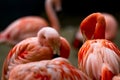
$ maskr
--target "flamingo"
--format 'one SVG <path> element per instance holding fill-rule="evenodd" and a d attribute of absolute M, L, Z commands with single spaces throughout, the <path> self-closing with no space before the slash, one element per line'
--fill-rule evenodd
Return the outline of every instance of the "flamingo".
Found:
<path fill-rule="evenodd" d="M 51 60 L 45 60 L 36 62 L 32 62 L 24 64 L 22 64 L 18 65 L 11 70 L 9 79 L 7 80 L 92 80 L 87 76 L 83 73 L 83 72 L 71 65 L 69 61 L 67 61 L 69 60 L 61 57 L 57 58 L 55 58 Z"/>
<path fill-rule="evenodd" d="M 83 45 L 81 47 L 78 52 L 78 66 L 80 70 L 81 70 L 88 76 L 93 80 L 112 80 L 112 79 L 115 75 L 119 74 L 120 70 L 120 52 L 118 46 L 116 44 L 109 40 L 105 39 L 105 34 L 106 24 L 105 19 L 103 14 L 99 12 L 95 12 L 97 13 L 93 13 L 87 16 L 81 23 L 80 28 L 83 35 L 84 41 Z"/>
<path fill-rule="evenodd" d="M 27 16 L 21 17 L 17 19 L 7 26 L 5 30 L 4 28 L 4 30 L 0 32 L 0 43 L 6 43 L 13 46 L 17 43 L 24 39 L 28 38 L 29 37 L 36 36 L 38 31 L 43 27 L 50 26 L 54 28 L 59 32 L 60 32 L 60 25 L 56 14 L 55 13 L 54 9 L 53 11 L 53 6 L 55 6 L 56 11 L 60 11 L 61 9 L 60 0 L 45 0 L 45 6 L 46 12 L 50 21 L 51 24 L 49 26 L 49 22 L 45 19 L 43 17 L 35 16 Z"/>
<path fill-rule="evenodd" d="M 75 35 L 73 39 L 73 43 L 72 41 L 73 48 L 78 49 L 82 46 L 83 42 L 83 38 L 80 28 Z"/>
<path fill-rule="evenodd" d="M 37 36 L 35 37 L 30 37 L 20 42 L 13 47 L 9 52 L 4 62 L 2 72 L 2 80 L 8 80 L 9 73 L 16 65 L 23 64 L 31 62 L 39 61 L 44 60 L 49 60 L 51 59 L 59 56 L 64 58 L 69 58 L 70 50 L 70 45 L 68 41 L 63 37 L 59 35 L 58 31 L 53 28 L 48 26 L 49 27 L 44 27 L 38 31 Z M 58 56 L 56 56 L 57 54 Z"/>
<path fill-rule="evenodd" d="M 103 15 L 105 19 L 106 23 L 105 37 L 105 39 L 107 39 L 113 41 L 114 41 L 116 37 L 118 30 L 117 32 L 118 28 L 118 23 L 116 19 L 112 14 L 104 12 L 101 12 Z M 73 41 L 73 47 L 77 49 L 78 49 L 82 46 L 83 42 L 83 37 L 80 29 L 79 29 L 74 37 L 75 37 Z"/>

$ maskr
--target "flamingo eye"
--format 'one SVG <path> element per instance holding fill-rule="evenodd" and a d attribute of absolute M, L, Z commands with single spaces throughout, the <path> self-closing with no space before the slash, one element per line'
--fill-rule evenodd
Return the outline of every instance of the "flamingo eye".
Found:
<path fill-rule="evenodd" d="M 46 39 L 46 37 L 44 36 L 42 36 L 42 39 Z"/>

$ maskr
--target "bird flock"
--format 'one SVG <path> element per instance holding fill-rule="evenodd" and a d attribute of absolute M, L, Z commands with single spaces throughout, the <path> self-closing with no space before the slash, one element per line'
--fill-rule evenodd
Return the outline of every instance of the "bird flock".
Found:
<path fill-rule="evenodd" d="M 48 17 L 50 21 L 50 25 L 45 19 L 41 17 L 35 16 L 29 16 L 23 17 L 14 21 L 3 31 L 0 34 L 0 43 L 9 44 L 7 45 L 12 47 L 11 48 L 3 62 L 1 80 L 120 80 L 120 50 L 113 40 L 115 39 L 117 33 L 117 29 L 118 25 L 114 17 L 110 14 L 99 12 L 95 12 L 90 14 L 83 19 L 80 23 L 79 29 L 77 33 L 76 31 L 76 36 L 74 36 L 74 40 L 72 45 L 70 43 L 67 39 L 60 34 L 61 28 L 58 20 L 53 8 L 52 8 L 54 4 L 54 6 L 56 11 L 62 10 L 60 4 L 61 6 L 60 0 L 46 0 L 45 4 Z M 71 46 L 73 46 L 78 49 L 77 55 L 78 59 L 78 67 L 73 66 L 69 60 L 67 59 L 70 57 L 71 51 Z"/>

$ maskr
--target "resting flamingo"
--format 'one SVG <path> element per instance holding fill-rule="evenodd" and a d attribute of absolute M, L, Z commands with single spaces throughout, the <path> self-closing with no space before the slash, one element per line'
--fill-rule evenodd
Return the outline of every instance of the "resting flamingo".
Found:
<path fill-rule="evenodd" d="M 50 26 L 54 28 L 59 32 L 60 32 L 60 26 L 58 18 L 56 14 L 55 15 L 55 10 L 53 8 L 54 5 L 57 11 L 61 10 L 60 0 L 45 0 L 45 6 L 46 12 L 48 16 L 49 21 L 50 19 L 50 25 L 49 23 L 45 18 L 38 16 L 27 16 L 21 17 L 14 21 L 6 27 L 7 28 L 3 30 L 0 34 L 0 43 L 6 43 L 13 46 L 17 43 L 24 39 L 29 37 L 36 36 L 39 29 L 41 29 L 43 27 Z"/>
<path fill-rule="evenodd" d="M 52 58 L 60 56 L 61 57 L 69 59 L 67 58 L 69 58 L 70 50 L 70 45 L 68 41 L 63 37 L 59 35 L 58 30 L 57 32 L 54 28 L 50 27 L 43 27 L 42 30 L 41 28 L 37 34 L 37 37 L 31 37 L 24 40 L 15 45 L 10 51 L 4 62 L 2 72 L 2 80 L 8 80 L 9 74 L 9 73 L 16 65 L 23 64 L 31 62 L 39 61 L 44 60 L 48 59 L 47 60 L 53 59 Z"/>
<path fill-rule="evenodd" d="M 118 30 L 118 24 L 117 20 L 112 14 L 104 12 L 104 14 L 102 11 L 103 16 L 105 17 L 106 25 L 105 35 L 105 39 L 107 39 L 114 42 L 115 38 L 116 38 Z M 77 49 L 78 49 L 82 46 L 83 42 L 83 38 L 80 28 L 75 35 L 73 41 L 73 47 Z"/>
<path fill-rule="evenodd" d="M 67 61 L 69 60 L 61 57 L 57 58 L 55 58 L 51 60 L 45 60 L 36 62 L 32 62 L 24 64 L 22 64 L 18 65 L 11 70 L 9 79 L 7 80 L 91 80 L 90 78 L 86 76 L 83 72 L 71 65 L 69 61 Z"/>
<path fill-rule="evenodd" d="M 112 78 L 116 75 L 120 73 L 120 52 L 118 47 L 117 46 L 117 45 L 110 41 L 106 39 L 105 38 L 105 34 L 106 24 L 105 19 L 103 14 L 99 12 L 95 12 L 97 13 L 93 13 L 88 16 L 81 22 L 80 27 L 84 40 L 84 42 L 81 48 L 79 49 L 78 54 L 78 64 L 79 69 L 83 71 L 88 76 L 93 80 L 112 80 Z"/>

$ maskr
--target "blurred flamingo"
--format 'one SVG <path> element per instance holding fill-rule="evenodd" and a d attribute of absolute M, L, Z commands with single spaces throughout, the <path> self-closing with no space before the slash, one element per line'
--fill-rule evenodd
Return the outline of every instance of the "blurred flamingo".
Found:
<path fill-rule="evenodd" d="M 101 13 L 104 15 L 106 23 L 106 29 L 105 34 L 105 38 L 111 41 L 115 41 L 114 40 L 116 37 L 118 30 L 118 24 L 117 20 L 112 14 L 108 13 Z"/>
<path fill-rule="evenodd" d="M 58 31 L 60 31 L 60 25 L 57 15 L 55 14 L 55 10 L 57 11 L 58 12 L 62 10 L 61 4 L 61 0 L 45 0 L 45 5 L 46 13 L 50 22 L 50 25 Z M 54 11 L 53 6 L 55 6 L 55 9 Z"/>
<path fill-rule="evenodd" d="M 10 51 L 3 65 L 2 74 L 2 80 L 8 80 L 9 73 L 13 67 L 19 64 L 24 64 L 26 63 L 38 61 L 47 59 L 48 60 L 58 56 L 66 58 L 68 58 L 70 53 L 70 45 L 67 40 L 63 37 L 59 35 L 59 34 L 54 28 L 50 27 L 45 27 L 41 29 L 40 30 L 37 35 L 37 37 L 34 37 L 28 38 L 20 42 L 13 47 Z"/>
<path fill-rule="evenodd" d="M 105 37 L 105 39 L 107 39 L 113 41 L 114 41 L 116 37 L 118 30 L 117 32 L 118 28 L 118 23 L 116 19 L 112 14 L 108 13 L 104 13 L 106 12 L 102 13 L 104 15 L 106 23 Z M 74 37 L 75 37 L 73 41 L 73 47 L 77 49 L 78 49 L 82 46 L 83 42 L 83 38 L 80 28 L 75 35 Z"/>
<path fill-rule="evenodd" d="M 12 45 L 14 45 L 24 39 L 29 37 L 36 36 L 38 31 L 43 27 L 49 26 L 48 22 L 49 24 L 49 22 L 43 18 L 38 16 L 24 16 L 26 17 L 22 17 L 14 21 L 10 24 L 9 24 L 7 28 L 0 33 L 0 43 L 6 43 Z M 52 27 L 59 31 L 60 31 L 60 25 L 56 14 L 55 13 L 54 9 L 53 11 L 53 7 L 54 5 L 57 11 L 61 10 L 60 0 L 46 0 L 45 3 L 46 12 L 50 21 L 51 24 L 49 25 Z"/>
<path fill-rule="evenodd" d="M 120 71 L 120 52 L 118 47 L 112 42 L 106 39 L 105 38 L 105 34 L 106 24 L 105 19 L 103 14 L 99 12 L 95 13 L 93 13 L 88 16 L 81 22 L 80 27 L 81 31 L 83 35 L 84 41 L 85 42 L 79 50 L 78 55 L 78 64 L 79 69 L 83 71 L 88 76 L 93 80 L 112 80 L 113 76 L 117 75 Z"/>
<path fill-rule="evenodd" d="M 64 58 L 58 57 L 60 58 L 55 58 L 51 60 L 46 60 L 35 62 L 34 62 L 23 64 L 18 65 L 11 70 L 10 75 L 8 80 L 91 80 L 90 78 L 86 76 L 83 72 L 71 65 L 69 61 L 67 61 L 69 60 Z"/>

